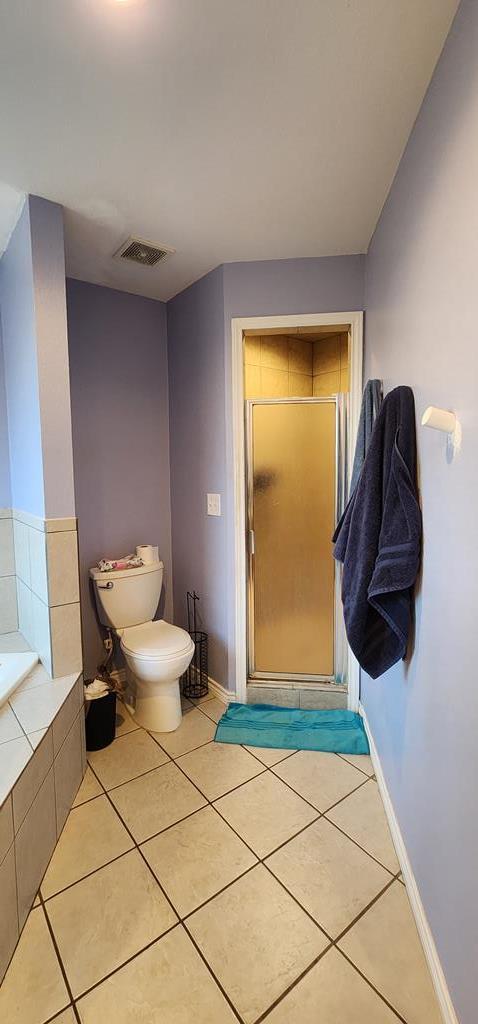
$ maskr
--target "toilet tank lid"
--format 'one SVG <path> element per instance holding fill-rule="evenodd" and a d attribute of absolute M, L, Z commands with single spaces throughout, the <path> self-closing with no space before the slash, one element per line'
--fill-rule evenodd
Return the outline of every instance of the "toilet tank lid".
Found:
<path fill-rule="evenodd" d="M 162 570 L 164 567 L 163 561 L 159 561 L 141 565 L 136 568 L 112 570 L 104 572 L 99 570 L 97 566 L 89 569 L 89 574 L 92 579 L 96 581 L 103 581 L 126 578 L 151 572 Z"/>

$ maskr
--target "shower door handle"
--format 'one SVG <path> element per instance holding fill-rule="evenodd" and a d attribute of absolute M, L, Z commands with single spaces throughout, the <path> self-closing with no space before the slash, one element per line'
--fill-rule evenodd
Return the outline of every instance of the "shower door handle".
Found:
<path fill-rule="evenodd" d="M 255 553 L 255 537 L 254 530 L 250 529 L 252 530 L 249 530 L 249 553 L 252 557 Z"/>

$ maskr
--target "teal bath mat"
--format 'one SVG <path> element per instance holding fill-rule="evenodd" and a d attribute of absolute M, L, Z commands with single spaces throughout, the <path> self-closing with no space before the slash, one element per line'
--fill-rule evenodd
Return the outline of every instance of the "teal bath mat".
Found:
<path fill-rule="evenodd" d="M 248 705 L 232 702 L 219 722 L 215 734 L 215 742 L 274 748 L 311 750 L 350 754 L 369 754 L 369 746 L 362 719 L 359 714 L 346 710 L 307 710 L 255 704 Z"/>

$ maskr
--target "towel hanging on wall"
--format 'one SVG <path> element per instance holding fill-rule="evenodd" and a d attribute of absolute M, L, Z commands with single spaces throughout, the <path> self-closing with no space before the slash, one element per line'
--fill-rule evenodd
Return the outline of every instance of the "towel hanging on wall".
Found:
<path fill-rule="evenodd" d="M 410 387 L 394 388 L 385 398 L 374 426 L 369 446 L 358 482 L 334 535 L 334 557 L 343 563 L 342 596 L 347 637 L 353 651 L 362 668 L 375 679 L 406 655 L 410 627 L 414 585 L 419 568 L 421 541 L 421 518 L 416 480 L 416 436 L 414 398 Z"/>
<path fill-rule="evenodd" d="M 378 379 L 373 379 L 368 381 L 363 392 L 361 408 L 350 488 L 350 496 L 354 492 L 365 458 L 369 446 L 374 424 L 379 412 L 382 401 L 382 382 Z"/>

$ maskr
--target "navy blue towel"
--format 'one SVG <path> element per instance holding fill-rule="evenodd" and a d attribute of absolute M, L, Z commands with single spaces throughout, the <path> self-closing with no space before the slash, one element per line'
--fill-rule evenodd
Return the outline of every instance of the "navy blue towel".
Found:
<path fill-rule="evenodd" d="M 413 589 L 419 567 L 421 543 L 421 517 L 416 480 L 416 436 L 414 398 L 410 388 L 401 386 L 391 391 L 384 400 L 374 426 L 368 450 L 357 485 L 334 535 L 334 557 L 343 563 L 342 595 L 346 630 L 349 643 L 362 668 L 375 679 L 406 655 L 411 620 Z"/>
<path fill-rule="evenodd" d="M 363 393 L 361 409 L 357 435 L 356 446 L 350 488 L 350 495 L 353 493 L 359 478 L 371 438 L 374 424 L 382 402 L 382 388 L 381 381 L 377 379 L 368 380 Z"/>

